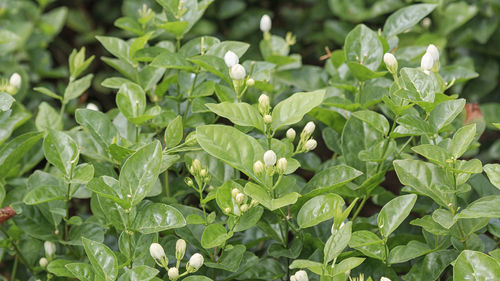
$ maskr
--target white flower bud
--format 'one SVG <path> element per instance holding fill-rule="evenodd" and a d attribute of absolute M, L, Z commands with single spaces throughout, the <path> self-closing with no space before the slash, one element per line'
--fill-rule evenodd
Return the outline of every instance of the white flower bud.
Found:
<path fill-rule="evenodd" d="M 381 277 L 380 281 L 391 281 L 389 278 L 385 277 Z"/>
<path fill-rule="evenodd" d="M 193 187 L 194 185 L 194 183 L 192 179 L 188 177 L 186 177 L 185 180 L 186 185 L 191 186 L 189 187 Z"/>
<path fill-rule="evenodd" d="M 224 211 L 227 215 L 228 214 L 231 212 L 231 208 L 227 207 L 227 209 L 226 207 Z"/>
<path fill-rule="evenodd" d="M 245 199 L 245 195 L 243 193 L 239 193 L 235 196 L 235 200 L 237 204 L 241 204 L 243 203 Z"/>
<path fill-rule="evenodd" d="M 48 260 L 44 257 L 42 257 L 39 261 L 40 266 L 43 268 L 45 268 L 48 264 Z"/>
<path fill-rule="evenodd" d="M 290 276 L 290 281 L 296 281 L 296 279 L 294 275 Z"/>
<path fill-rule="evenodd" d="M 301 270 L 299 271 L 297 271 L 294 276 L 295 276 L 296 280 L 297 281 L 308 281 L 308 276 L 306 272 L 307 271 Z"/>
<path fill-rule="evenodd" d="M 189 261 L 189 265 L 195 269 L 196 270 L 198 270 L 203 265 L 204 261 L 204 259 L 202 255 L 198 253 L 194 253 L 196 254 L 192 255 Z"/>
<path fill-rule="evenodd" d="M 439 59 L 439 51 L 435 45 L 431 44 L 427 47 L 426 53 L 429 53 L 432 57 L 434 61 L 438 61 Z"/>
<path fill-rule="evenodd" d="M 398 64 L 397 60 L 393 54 L 391 53 L 385 53 L 383 59 L 386 66 L 390 73 L 396 73 L 398 68 Z"/>
<path fill-rule="evenodd" d="M 97 111 L 99 111 L 99 108 L 93 103 L 88 103 L 86 107 L 86 109 Z"/>
<path fill-rule="evenodd" d="M 249 78 L 246 83 L 249 87 L 250 85 L 250 87 L 255 85 L 255 80 L 251 78 Z"/>
<path fill-rule="evenodd" d="M 273 166 L 276 162 L 276 155 L 274 151 L 270 150 L 269 150 L 264 153 L 264 162 L 266 166 Z"/>
<path fill-rule="evenodd" d="M 315 126 L 314 122 L 311 121 L 307 123 L 303 130 L 306 133 L 304 134 L 310 135 L 314 132 L 315 128 Z"/>
<path fill-rule="evenodd" d="M 244 79 L 246 75 L 246 71 L 244 67 L 240 64 L 236 64 L 232 66 L 230 70 L 230 75 L 233 80 L 242 80 Z"/>
<path fill-rule="evenodd" d="M 269 32 L 271 28 L 272 24 L 271 18 L 266 14 L 261 17 L 260 24 L 260 30 L 263 32 Z"/>
<path fill-rule="evenodd" d="M 432 22 L 432 20 L 428 17 L 427 17 L 423 19 L 421 24 L 423 24 L 421 25 L 425 28 L 429 28 L 431 26 Z"/>
<path fill-rule="evenodd" d="M 239 58 L 235 53 L 231 51 L 227 51 L 224 56 L 224 60 L 227 67 L 231 67 L 239 63 Z"/>
<path fill-rule="evenodd" d="M 9 83 L 9 84 L 17 89 L 19 89 L 21 86 L 22 79 L 20 75 L 18 73 L 14 73 L 10 76 Z"/>
<path fill-rule="evenodd" d="M 235 188 L 233 188 L 231 194 L 232 192 L 232 197 L 235 198 L 236 198 L 236 196 L 240 193 L 239 189 Z"/>
<path fill-rule="evenodd" d="M 287 168 L 287 159 L 285 158 L 281 158 L 277 161 L 277 165 L 276 165 L 278 173 L 281 174 L 285 173 L 285 172 Z"/>
<path fill-rule="evenodd" d="M 292 141 L 295 139 L 296 135 L 296 133 L 294 129 L 292 128 L 291 128 L 287 130 L 286 135 L 287 138 Z"/>
<path fill-rule="evenodd" d="M 192 163 L 192 168 L 193 174 L 199 173 L 200 172 L 202 168 L 201 163 L 199 159 L 194 159 Z"/>
<path fill-rule="evenodd" d="M 263 172 L 264 172 L 264 164 L 259 160 L 254 163 L 253 168 L 255 174 L 259 174 Z"/>
<path fill-rule="evenodd" d="M 201 169 L 200 174 L 201 177 L 206 177 L 208 174 L 208 170 L 206 169 Z"/>
<path fill-rule="evenodd" d="M 315 149 L 317 145 L 317 141 L 313 139 L 308 140 L 305 144 L 305 149 L 308 151 L 314 150 Z"/>
<path fill-rule="evenodd" d="M 423 73 L 429 74 L 431 69 L 432 69 L 434 62 L 434 60 L 431 54 L 427 52 L 426 52 L 422 58 L 421 61 L 421 69 L 425 72 Z"/>
<path fill-rule="evenodd" d="M 241 205 L 240 209 L 243 213 L 244 212 L 248 211 L 249 206 L 247 204 L 242 204 L 244 205 Z"/>
<path fill-rule="evenodd" d="M 156 243 L 152 243 L 150 246 L 150 254 L 154 259 L 158 259 L 159 260 L 165 257 L 166 256 L 163 248 L 160 244 Z"/>
<path fill-rule="evenodd" d="M 45 241 L 44 243 L 45 255 L 48 257 L 52 257 L 56 252 L 56 246 L 53 242 L 49 241 Z"/>
<path fill-rule="evenodd" d="M 182 260 L 186 251 L 186 241 L 183 239 L 178 239 L 176 242 L 176 259 L 178 260 Z"/>
<path fill-rule="evenodd" d="M 272 123 L 272 116 L 268 114 L 265 114 L 263 118 L 265 123 L 268 124 Z"/>
<path fill-rule="evenodd" d="M 265 95 L 267 94 L 262 94 L 259 96 L 258 103 L 259 101 L 259 106 L 264 108 L 268 108 L 270 105 L 270 101 L 269 96 Z"/>
<path fill-rule="evenodd" d="M 168 276 L 170 280 L 174 280 L 175 279 L 179 276 L 179 272 L 177 268 L 175 267 L 171 267 L 168 271 Z"/>
<path fill-rule="evenodd" d="M 257 200 L 253 199 L 252 198 L 250 205 L 252 207 L 257 206 L 259 203 Z"/>

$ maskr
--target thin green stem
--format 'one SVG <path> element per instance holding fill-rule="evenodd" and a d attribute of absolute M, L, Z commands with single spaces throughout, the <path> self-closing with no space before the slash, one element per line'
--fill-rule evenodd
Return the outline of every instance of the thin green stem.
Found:
<path fill-rule="evenodd" d="M 17 255 L 16 254 L 13 267 L 12 272 L 11 280 L 14 281 L 16 280 L 16 276 L 19 260 Z"/>
<path fill-rule="evenodd" d="M 365 204 L 369 196 L 369 194 L 368 194 L 364 196 L 360 204 L 357 208 L 351 220 L 352 221 L 354 221 L 357 217 L 361 210 Z"/>
<path fill-rule="evenodd" d="M 168 170 L 163 173 L 164 187 L 166 194 L 167 198 L 170 197 L 169 180 Z"/>
<path fill-rule="evenodd" d="M 29 263 L 27 263 L 22 253 L 15 242 L 14 240 L 12 243 L 12 244 L 16 252 L 16 256 L 18 256 L 22 263 L 27 267 L 30 272 L 34 272 Z M 11 239 L 10 235 L 8 233 L 4 228 L 5 227 L 1 226 L 0 229 L 7 239 Z"/>

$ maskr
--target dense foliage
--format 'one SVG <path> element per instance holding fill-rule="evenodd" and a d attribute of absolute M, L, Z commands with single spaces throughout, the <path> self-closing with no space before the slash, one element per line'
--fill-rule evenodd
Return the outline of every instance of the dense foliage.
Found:
<path fill-rule="evenodd" d="M 321 0 L 300 1 L 176 0 L 72 2 L 45 0 L 0 0 L 0 274 L 0 280 L 182 280 L 191 281 L 226 280 L 365 281 L 500 280 L 500 164 L 493 163 L 500 158 L 500 106 L 497 102 L 500 5 L 491 1 L 405 3 L 398 0 L 365 1 Z"/>

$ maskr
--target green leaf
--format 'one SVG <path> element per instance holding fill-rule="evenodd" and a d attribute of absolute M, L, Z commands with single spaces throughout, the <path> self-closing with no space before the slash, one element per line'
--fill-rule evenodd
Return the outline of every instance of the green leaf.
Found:
<path fill-rule="evenodd" d="M 500 271 L 500 263 L 495 259 L 483 253 L 469 250 L 464 250 L 458 257 L 453 267 L 453 280 L 473 280 L 477 281 L 494 280 L 498 278 Z"/>
<path fill-rule="evenodd" d="M 123 40 L 119 38 L 114 37 L 102 36 L 96 36 L 96 39 L 103 45 L 105 49 L 116 57 L 125 62 L 130 63 L 129 56 L 130 51 L 129 50 L 130 48 L 128 44 Z"/>
<path fill-rule="evenodd" d="M 496 187 L 500 189 L 500 164 L 488 164 L 484 166 L 484 170 L 486 173 L 491 183 Z"/>
<path fill-rule="evenodd" d="M 116 280 L 118 273 L 118 266 L 117 259 L 113 251 L 111 250 L 105 245 L 101 243 L 87 239 L 88 238 L 82 238 L 83 245 L 88 258 L 93 267 L 94 271 L 97 275 L 102 277 L 106 280 Z"/>
<path fill-rule="evenodd" d="M 24 198 L 23 202 L 28 205 L 35 205 L 52 201 L 58 200 L 62 200 L 66 199 L 67 192 L 67 188 L 63 186 L 59 185 L 44 185 L 36 188 L 28 192 Z"/>
<path fill-rule="evenodd" d="M 321 171 L 321 172 L 315 174 L 313 178 L 307 183 L 303 190 L 303 193 L 306 193 L 308 197 L 328 192 L 347 183 L 352 181 L 361 175 L 363 173 L 351 167 L 344 165 L 336 165 L 338 166 L 333 166 Z"/>
<path fill-rule="evenodd" d="M 346 59 L 347 61 L 358 62 L 365 66 L 369 69 L 375 71 L 379 66 L 382 60 L 383 52 L 382 44 L 379 39 L 376 33 L 366 26 L 362 24 L 359 24 L 346 36 L 344 48 Z"/>
<path fill-rule="evenodd" d="M 435 132 L 439 132 L 443 128 L 451 123 L 462 111 L 465 105 L 465 99 L 459 99 L 453 100 L 443 102 L 437 105 L 434 109 L 430 114 L 429 119 L 431 125 L 432 125 Z"/>
<path fill-rule="evenodd" d="M 357 231 L 353 233 L 349 242 L 349 247 L 353 248 L 361 252 L 367 256 L 377 259 L 381 260 L 385 260 L 385 251 L 384 242 L 375 234 L 369 231 L 363 230 L 361 231 Z"/>
<path fill-rule="evenodd" d="M 211 155 L 221 160 L 230 166 L 241 171 L 250 177 L 255 179 L 259 178 L 253 173 L 253 165 L 257 160 L 261 160 L 264 154 L 264 150 L 260 143 L 252 137 L 232 127 L 220 125 L 208 125 L 198 127 L 196 131 L 196 135 L 198 142 L 203 149 Z"/>
<path fill-rule="evenodd" d="M 476 134 L 476 126 L 475 122 L 465 126 L 461 128 L 454 134 L 451 142 L 449 147 L 451 155 L 456 159 L 462 156 L 467 150 L 474 139 Z"/>
<path fill-rule="evenodd" d="M 190 61 L 208 71 L 216 75 L 229 84 L 232 85 L 232 80 L 229 75 L 229 68 L 225 65 L 224 60 L 218 57 L 211 55 L 203 55 L 201 56 L 196 56 L 188 59 Z"/>
<path fill-rule="evenodd" d="M 18 136 L 6 144 L 1 146 L 0 151 L 0 179 L 5 178 L 10 170 L 17 165 L 18 162 L 22 160 L 26 153 L 28 153 L 33 146 L 36 145 L 43 136 L 41 133 L 31 132 Z"/>
<path fill-rule="evenodd" d="M 32 90 L 34 90 L 41 93 L 53 98 L 57 99 L 62 101 L 63 99 L 63 98 L 52 91 L 51 90 L 44 87 L 36 87 Z"/>
<path fill-rule="evenodd" d="M 153 203 L 147 205 L 139 211 L 135 219 L 134 228 L 138 231 L 144 234 L 156 233 L 162 231 L 170 229 L 179 228 L 185 226 L 186 222 L 182 214 L 175 208 L 165 204 L 159 203 Z"/>
<path fill-rule="evenodd" d="M 114 141 L 118 136 L 118 131 L 107 115 L 101 112 L 87 109 L 78 109 L 75 114 L 75 118 L 78 124 L 86 128 L 89 132 L 91 136 L 100 147 L 102 151 L 108 151 L 108 148 Z"/>
<path fill-rule="evenodd" d="M 377 218 L 378 225 L 382 236 L 387 237 L 400 225 L 409 214 L 415 203 L 418 195 L 413 194 L 409 194 L 394 198 L 386 204 L 384 206 L 381 210 Z"/>
<path fill-rule="evenodd" d="M 392 264 L 405 262 L 427 254 L 433 250 L 426 244 L 418 241 L 411 241 L 406 245 L 400 245 L 393 248 L 389 253 L 388 262 Z"/>
<path fill-rule="evenodd" d="M 121 113 L 134 124 L 139 125 L 143 122 L 139 117 L 143 115 L 146 109 L 146 98 L 144 90 L 138 85 L 134 83 L 126 83 L 121 86 L 116 96 L 116 103 Z"/>
<path fill-rule="evenodd" d="M 386 118 L 382 115 L 373 111 L 367 110 L 363 110 L 361 111 L 357 111 L 352 114 L 355 117 L 365 122 L 377 130 L 385 135 L 387 135 L 389 131 L 390 126 L 389 123 Z"/>
<path fill-rule="evenodd" d="M 208 249 L 216 247 L 222 245 L 226 240 L 230 238 L 230 236 L 227 232 L 225 227 L 220 224 L 211 224 L 204 230 L 202 235 L 201 238 L 201 243 L 204 248 Z"/>
<path fill-rule="evenodd" d="M 129 270 L 122 274 L 118 280 L 119 281 L 148 281 L 154 278 L 160 272 L 156 269 L 145 265 L 140 265 Z"/>
<path fill-rule="evenodd" d="M 340 228 L 333 234 L 330 237 L 325 244 L 323 252 L 324 252 L 324 261 L 327 263 L 337 258 L 347 246 L 351 238 L 352 226 L 352 222 L 348 222 L 345 224 L 340 226 Z"/>
<path fill-rule="evenodd" d="M 438 81 L 434 75 L 428 75 L 423 72 L 420 68 L 402 68 L 400 71 L 402 81 L 404 85 L 406 90 L 396 93 L 406 94 L 405 99 L 415 102 L 419 102 L 424 101 L 424 102 L 433 103 L 436 97 L 436 93 L 440 93 L 440 87 Z"/>
<path fill-rule="evenodd" d="M 188 277 L 187 277 L 181 280 L 184 281 L 213 281 L 213 280 L 207 277 L 200 275 L 192 275 Z"/>
<path fill-rule="evenodd" d="M 82 281 L 94 281 L 94 271 L 91 265 L 84 263 L 70 263 L 65 265 L 66 268 L 78 279 Z"/>
<path fill-rule="evenodd" d="M 219 257 L 216 263 L 215 262 L 207 261 L 203 264 L 207 266 L 207 267 L 220 269 L 232 272 L 237 272 L 243 259 L 246 249 L 245 245 L 230 245 L 233 247 L 228 247 L 222 252 L 222 256 Z"/>
<path fill-rule="evenodd" d="M 0 92 L 0 111 L 6 111 L 10 109 L 15 100 L 12 96 L 6 93 Z"/>
<path fill-rule="evenodd" d="M 446 165 L 446 161 L 451 158 L 447 151 L 439 146 L 430 144 L 423 144 L 411 148 L 413 151 L 423 156 L 429 160 L 437 163 L 441 165 Z"/>
<path fill-rule="evenodd" d="M 171 52 L 165 49 L 164 51 L 152 61 L 151 66 L 159 67 L 167 69 L 173 69 L 190 70 L 194 70 L 194 69 L 193 65 L 182 56 L 176 53 Z"/>
<path fill-rule="evenodd" d="M 384 34 L 388 37 L 394 36 L 407 30 L 420 22 L 423 18 L 429 14 L 435 9 L 436 5 L 434 4 L 415 4 L 400 9 L 395 12 L 388 17 L 384 25 L 383 30 Z"/>
<path fill-rule="evenodd" d="M 55 275 L 60 277 L 64 277 L 75 278 L 75 277 L 66 267 L 66 265 L 74 262 L 74 261 L 62 259 L 58 259 L 50 262 L 47 267 L 47 271 Z"/>
<path fill-rule="evenodd" d="M 440 225 L 446 229 L 450 229 L 456 222 L 456 220 L 453 216 L 453 215 L 449 210 L 443 209 L 436 209 L 432 214 L 432 219 Z"/>
<path fill-rule="evenodd" d="M 279 198 L 274 199 L 270 197 L 270 196 L 265 188 L 259 185 L 255 184 L 249 181 L 245 186 L 244 190 L 245 194 L 246 194 L 256 200 L 261 204 L 268 209 L 272 211 L 288 205 L 294 204 L 301 195 L 295 192 L 289 193 Z"/>
<path fill-rule="evenodd" d="M 179 144 L 182 140 L 184 134 L 183 131 L 183 127 L 182 116 L 177 116 L 176 118 L 169 123 L 165 131 L 164 136 L 165 144 L 166 148 L 170 148 L 174 147 Z"/>
<path fill-rule="evenodd" d="M 500 218 L 500 195 L 492 195 L 490 196 L 483 197 L 471 203 L 457 215 L 457 218 Z"/>
<path fill-rule="evenodd" d="M 403 279 L 407 281 L 418 281 L 427 280 L 431 281 L 438 280 L 443 272 L 456 258 L 459 253 L 455 250 L 440 250 L 426 255 L 422 260 L 414 264 L 410 270 L 407 274 L 403 276 Z"/>
<path fill-rule="evenodd" d="M 38 131 L 46 131 L 49 129 L 62 130 L 63 126 L 62 121 L 58 112 L 51 106 L 45 102 L 41 102 L 38 108 L 38 113 L 35 120 L 35 124 Z"/>
<path fill-rule="evenodd" d="M 339 195 L 331 193 L 331 194 L 320 195 L 313 198 L 308 201 L 303 205 L 298 213 L 297 218 L 297 222 L 300 228 L 306 228 L 314 226 L 326 220 L 333 218 L 335 214 L 341 214 L 342 208 L 345 204 L 344 200 Z"/>
<path fill-rule="evenodd" d="M 445 36 L 449 34 L 453 31 L 461 26 L 474 17 L 479 10 L 477 5 L 473 4 L 469 5 L 464 1 L 457 1 L 446 6 L 444 10 L 441 14 L 442 16 L 437 18 L 438 20 L 440 34 L 444 34 L 441 36 Z"/>
<path fill-rule="evenodd" d="M 311 92 L 302 92 L 296 93 L 290 97 L 284 100 L 277 104 L 274 108 L 272 112 L 272 122 L 271 127 L 274 132 L 281 127 L 289 125 L 294 124 L 302 120 L 303 116 L 316 107 L 320 105 L 323 100 L 325 93 L 324 89 Z"/>
<path fill-rule="evenodd" d="M 165 30 L 166 31 L 171 33 L 177 37 L 181 37 L 186 31 L 187 28 L 189 24 L 187 21 L 177 21 L 173 22 L 166 22 L 160 25 L 158 25 L 158 27 Z"/>
<path fill-rule="evenodd" d="M 232 122 L 237 125 L 244 126 L 249 126 L 254 127 L 263 132 L 264 132 L 264 123 L 263 118 L 260 114 L 258 110 L 254 107 L 246 103 L 242 103 L 222 102 L 223 103 L 215 104 L 211 103 L 204 105 L 207 107 L 213 112 L 220 116 L 228 119 Z"/>
<path fill-rule="evenodd" d="M 143 49 L 152 35 L 154 33 L 150 32 L 148 33 L 147 33 L 142 36 L 138 37 L 131 43 L 128 56 L 129 58 L 133 58 L 138 50 Z"/>
<path fill-rule="evenodd" d="M 352 74 L 357 79 L 361 81 L 364 81 L 384 76 L 387 72 L 386 71 L 382 71 L 378 72 L 372 70 L 366 66 L 362 64 L 357 62 L 350 61 L 346 63 L 350 70 Z"/>
<path fill-rule="evenodd" d="M 48 161 L 58 169 L 67 177 L 71 176 L 72 171 L 78 162 L 79 154 L 79 149 L 77 143 L 70 137 L 65 133 L 49 129 L 48 135 L 45 138 L 43 142 L 43 146 L 45 157 Z"/>
<path fill-rule="evenodd" d="M 150 193 L 156 181 L 160 171 L 162 156 L 161 144 L 157 141 L 154 141 L 138 150 L 127 159 L 123 165 L 120 173 L 119 182 L 121 193 L 126 196 L 129 206 L 133 206 L 136 205 Z"/>
<path fill-rule="evenodd" d="M 70 82 L 65 90 L 64 94 L 63 103 L 67 103 L 71 100 L 77 98 L 90 87 L 93 76 L 92 74 L 88 74 L 82 78 Z"/>

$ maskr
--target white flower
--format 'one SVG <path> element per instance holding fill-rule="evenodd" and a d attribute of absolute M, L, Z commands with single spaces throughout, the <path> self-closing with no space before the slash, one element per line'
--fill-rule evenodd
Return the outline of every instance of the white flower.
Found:
<path fill-rule="evenodd" d="M 307 271 L 301 270 L 299 271 L 297 271 L 294 276 L 295 276 L 296 281 L 308 281 L 308 276 L 306 272 Z"/>
<path fill-rule="evenodd" d="M 93 103 L 88 103 L 86 107 L 86 109 L 97 111 L 99 111 L 99 108 Z"/>
<path fill-rule="evenodd" d="M 276 155 L 274 151 L 270 150 L 269 150 L 264 153 L 264 162 L 266 166 L 273 166 L 276 162 Z"/>
<path fill-rule="evenodd" d="M 255 174 L 259 174 L 263 172 L 264 170 L 264 164 L 259 160 L 254 163 L 253 168 Z"/>
<path fill-rule="evenodd" d="M 266 124 L 268 124 L 272 123 L 272 116 L 268 114 L 264 115 L 263 119 Z"/>
<path fill-rule="evenodd" d="M 308 140 L 305 144 L 305 149 L 308 151 L 315 149 L 317 145 L 317 141 L 313 139 Z"/>
<path fill-rule="evenodd" d="M 230 70 L 230 75 L 233 80 L 242 80 L 244 79 L 246 75 L 246 71 L 244 67 L 243 66 L 239 64 L 236 64 L 232 66 Z"/>
<path fill-rule="evenodd" d="M 183 239 L 178 239 L 176 242 L 176 259 L 181 261 L 184 256 L 186 249 L 186 241 Z"/>
<path fill-rule="evenodd" d="M 278 173 L 282 174 L 285 173 L 285 172 L 287 168 L 287 162 L 286 158 L 281 158 L 277 161 L 277 165 L 276 165 Z"/>
<path fill-rule="evenodd" d="M 246 204 L 242 204 L 244 205 L 241 205 L 240 209 L 242 212 L 246 212 L 248 210 L 249 206 Z"/>
<path fill-rule="evenodd" d="M 235 200 L 237 204 L 241 204 L 243 203 L 245 199 L 245 195 L 243 193 L 239 193 L 235 196 Z"/>
<path fill-rule="evenodd" d="M 251 87 L 252 86 L 254 86 L 255 82 L 255 80 L 251 78 L 249 78 L 246 83 L 247 85 Z"/>
<path fill-rule="evenodd" d="M 56 246 L 53 242 L 49 241 L 45 241 L 44 244 L 45 253 L 47 257 L 51 257 L 55 254 L 56 250 Z"/>
<path fill-rule="evenodd" d="M 268 14 L 261 16 L 260 24 L 260 28 L 262 32 L 269 32 L 271 28 L 272 24 L 271 19 Z"/>
<path fill-rule="evenodd" d="M 43 268 L 45 268 L 48 264 L 48 260 L 44 257 L 42 257 L 39 261 L 40 266 Z"/>
<path fill-rule="evenodd" d="M 389 278 L 385 277 L 381 277 L 380 281 L 391 281 Z"/>
<path fill-rule="evenodd" d="M 391 73 L 395 73 L 397 71 L 398 65 L 397 59 L 395 57 L 392 53 L 385 53 L 383 59 L 385 64 L 387 68 Z"/>
<path fill-rule="evenodd" d="M 19 89 L 21 87 L 21 83 L 22 79 L 20 75 L 18 73 L 14 73 L 10 76 L 9 83 L 9 84 L 17 89 Z"/>
<path fill-rule="evenodd" d="M 175 267 L 173 267 L 168 270 L 168 275 L 169 279 L 173 280 L 174 279 L 178 277 L 179 276 L 179 272 L 177 268 Z"/>
<path fill-rule="evenodd" d="M 159 260 L 166 256 L 163 248 L 160 244 L 156 243 L 152 243 L 150 246 L 150 254 L 154 259 L 158 259 Z"/>
<path fill-rule="evenodd" d="M 224 56 L 224 60 L 227 67 L 231 67 L 239 63 L 239 58 L 235 53 L 231 51 L 227 51 Z"/>
<path fill-rule="evenodd" d="M 424 72 L 424 73 L 429 74 L 431 69 L 432 69 L 434 62 L 434 60 L 431 54 L 427 52 L 426 52 L 422 58 L 421 61 L 421 67 Z"/>
<path fill-rule="evenodd" d="M 295 139 L 296 135 L 296 133 L 294 129 L 292 128 L 291 128 L 287 130 L 286 135 L 287 138 L 292 141 Z"/>
<path fill-rule="evenodd" d="M 314 132 L 315 128 L 315 126 L 314 122 L 310 121 L 311 122 L 308 122 L 304 128 L 304 132 L 308 135 L 310 135 Z"/>
<path fill-rule="evenodd" d="M 194 269 L 198 270 L 203 265 L 204 261 L 204 259 L 202 255 L 198 253 L 194 253 L 196 254 L 192 255 L 189 261 L 189 265 L 193 267 Z"/>
<path fill-rule="evenodd" d="M 290 281 L 296 281 L 296 279 L 294 275 L 290 276 Z"/>
<path fill-rule="evenodd" d="M 439 51 L 435 45 L 431 44 L 427 47 L 426 53 L 429 53 L 432 57 L 434 61 L 438 61 L 439 59 Z"/>

